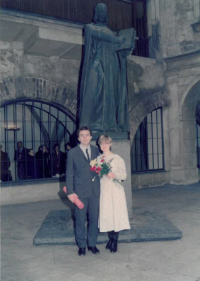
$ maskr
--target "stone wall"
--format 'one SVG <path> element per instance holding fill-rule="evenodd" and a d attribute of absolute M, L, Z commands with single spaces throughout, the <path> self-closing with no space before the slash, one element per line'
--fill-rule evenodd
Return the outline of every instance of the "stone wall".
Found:
<path fill-rule="evenodd" d="M 132 141 L 137 130 L 140 124 L 147 114 L 151 112 L 156 108 L 169 105 L 169 101 L 168 96 L 165 90 L 164 68 L 163 64 L 159 64 L 153 59 L 131 56 L 130 55 L 128 62 L 128 80 L 129 102 L 130 130 L 130 137 Z"/>
<path fill-rule="evenodd" d="M 20 44 L 15 44 L 11 43 L 6 48 L 4 43 L 1 55 L 1 64 L 0 75 L 1 79 L 0 86 L 0 91 L 1 103 L 18 98 L 25 98 L 40 99 L 44 101 L 53 102 L 67 111 L 74 119 L 77 114 L 77 105 L 78 85 L 80 77 L 80 67 L 81 61 L 78 59 L 65 59 L 53 57 L 41 57 L 34 55 L 25 55 Z M 159 64 L 153 59 L 130 56 L 128 59 L 128 87 L 131 135 L 131 141 L 141 122 L 148 113 L 161 106 L 169 104 L 169 101 L 165 89 L 164 68 L 163 64 Z"/>
<path fill-rule="evenodd" d="M 198 171 L 195 165 L 195 134 L 194 130 L 195 118 L 199 119 L 199 101 L 200 95 L 198 91 L 200 76 L 200 35 L 194 29 L 193 23 L 198 21 L 198 0 L 182 0 L 170 0 L 166 1 L 148 0 L 148 30 L 150 38 L 150 52 L 152 59 L 133 56 L 129 56 L 127 65 L 128 71 L 128 88 L 131 143 L 140 124 L 147 114 L 159 107 L 163 107 L 164 154 L 165 160 L 165 172 L 132 174 L 132 187 L 138 187 L 160 185 L 171 182 L 177 184 L 198 181 Z M 1 56 L 0 79 L 0 91 L 1 105 L 8 101 L 19 99 L 30 99 L 41 100 L 52 103 L 66 112 L 75 120 L 77 115 L 77 100 L 80 75 L 82 48 L 82 27 L 70 26 L 66 23 L 29 16 L 22 18 L 18 15 L 14 17 L 10 13 L 9 18 L 9 25 L 16 20 L 21 32 L 16 36 L 14 32 L 12 39 L 0 43 Z M 51 190 L 50 197 L 55 198 L 55 191 Z M 28 37 L 30 29 L 33 33 L 33 37 Z M 14 41 L 23 37 L 24 42 Z M 6 18 L 4 14 L 4 24 L 6 29 Z M 27 25 L 22 34 L 24 23 Z"/>
<path fill-rule="evenodd" d="M 29 99 L 45 101 L 53 104 L 67 113 L 75 120 L 77 115 L 77 105 L 78 87 L 80 79 L 81 53 L 81 48 L 76 48 L 76 52 L 73 56 L 68 53 L 60 58 L 61 51 L 55 50 L 55 56 L 44 55 L 46 50 L 42 47 L 40 56 L 37 45 L 42 43 L 34 43 L 36 54 L 30 54 L 24 47 L 30 42 L 29 38 L 28 43 L 14 42 L 1 42 L 0 46 L 1 52 L 0 85 L 0 106 L 9 101 L 19 99 Z M 127 65 L 128 69 L 128 86 L 130 126 L 130 133 L 131 143 L 140 124 L 147 114 L 153 110 L 161 106 L 167 106 L 169 102 L 168 96 L 165 90 L 164 64 L 153 59 L 131 56 L 129 56 Z M 160 185 L 167 182 L 167 173 L 164 178 L 152 173 L 151 178 L 144 174 L 138 177 L 134 175 L 133 186 L 140 186 L 143 181 L 147 186 L 147 177 L 150 181 L 149 186 L 154 183 L 159 182 Z M 3 190 L 5 199 L 3 204 L 30 201 L 28 194 L 21 198 L 17 197 L 15 201 L 10 198 L 16 195 L 11 187 Z M 34 200 L 38 200 L 40 194 L 44 201 L 57 197 L 58 188 L 51 188 L 46 192 L 48 188 L 44 183 L 42 194 L 37 191 Z M 69 29 L 64 32 L 64 26 L 57 26 L 55 22 L 51 21 L 51 23 L 45 22 L 45 28 L 41 22 L 42 27 L 50 30 L 54 27 L 55 31 L 62 28 L 62 35 L 56 34 L 55 40 L 61 40 L 63 35 L 64 39 L 69 35 L 72 41 L 73 36 L 69 34 Z M 29 19 L 18 18 L 21 25 L 24 20 L 29 31 L 31 28 Z M 40 28 L 40 21 L 38 20 L 33 23 Z M 51 41 L 54 35 L 47 30 L 47 35 L 51 34 Z M 75 28 L 76 33 L 80 35 L 80 31 Z M 46 54 L 52 54 L 51 48 Z M 82 41 L 78 36 L 77 42 Z M 33 189 L 30 185 L 29 190 Z M 45 48 L 48 48 L 46 42 Z M 33 46 L 29 49 L 33 50 Z"/>
<path fill-rule="evenodd" d="M 0 106 L 7 102 L 17 99 L 25 99 L 40 100 L 55 104 L 59 108 L 65 111 L 76 121 L 77 101 L 76 94 L 70 89 L 65 85 L 60 84 L 52 81 L 46 80 L 42 78 L 32 77 L 13 77 L 11 78 L 5 78 L 0 84 L 0 93 L 1 101 Z"/>
<path fill-rule="evenodd" d="M 198 173 L 196 155 L 196 110 L 197 106 L 200 101 L 200 57 L 198 52 L 196 52 L 186 56 L 175 57 L 175 58 L 166 60 L 167 66 L 167 74 L 166 84 L 169 95 L 171 101 L 171 105 L 168 110 L 169 112 L 169 141 L 170 181 L 176 184 L 198 182 Z"/>
<path fill-rule="evenodd" d="M 159 40 L 160 45 L 157 49 L 162 57 L 169 57 L 192 52 L 200 49 L 200 39 L 199 32 L 195 29 L 196 25 L 200 22 L 200 7 L 199 0 L 170 0 L 164 1 L 152 0 L 147 1 L 148 13 L 148 26 L 149 36 L 155 40 Z M 155 26 L 158 26 L 156 34 L 155 33 Z"/>
<path fill-rule="evenodd" d="M 200 126 L 200 103 L 199 101 L 196 107 L 196 115 L 195 113 L 197 122 Z"/>
<path fill-rule="evenodd" d="M 20 204 L 24 204 L 24 203 L 41 201 L 58 199 L 62 198 L 66 198 L 66 196 L 62 189 L 65 185 L 65 181 L 61 182 L 53 180 L 54 181 L 44 182 L 37 182 L 29 183 L 25 182 L 19 185 L 15 186 L 11 184 L 3 187 L 1 187 L 1 198 L 0 205 Z"/>

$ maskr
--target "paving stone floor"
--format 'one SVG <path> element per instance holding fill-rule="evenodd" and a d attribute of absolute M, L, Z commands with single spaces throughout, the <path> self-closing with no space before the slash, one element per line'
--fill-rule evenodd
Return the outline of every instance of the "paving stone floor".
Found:
<path fill-rule="evenodd" d="M 88 252 L 84 258 L 77 255 L 77 246 L 71 245 L 33 246 L 33 239 L 38 230 L 50 210 L 60 210 L 68 207 L 66 201 L 62 201 L 58 200 L 26 204 L 3 206 L 1 210 L 1 281 L 8 281 L 89 281 L 178 281 L 200 281 L 200 183 L 192 185 L 184 186 L 177 186 L 167 185 L 163 187 L 158 187 L 133 191 L 133 203 L 134 207 L 144 207 L 151 211 L 156 211 L 164 215 L 176 226 L 183 232 L 182 240 L 151 242 L 120 243 L 118 252 L 113 254 L 105 250 L 105 244 L 98 245 L 101 252 L 99 256 Z"/>

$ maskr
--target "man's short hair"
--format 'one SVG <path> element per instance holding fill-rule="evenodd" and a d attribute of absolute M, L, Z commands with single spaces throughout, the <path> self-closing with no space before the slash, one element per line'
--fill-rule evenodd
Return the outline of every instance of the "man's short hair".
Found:
<path fill-rule="evenodd" d="M 17 147 L 19 143 L 23 144 L 22 141 L 18 141 L 17 143 Z"/>
<path fill-rule="evenodd" d="M 89 127 L 87 126 L 83 126 L 79 128 L 77 132 L 77 136 L 79 137 L 79 133 L 82 131 L 89 131 L 91 136 L 92 136 L 92 133 Z"/>

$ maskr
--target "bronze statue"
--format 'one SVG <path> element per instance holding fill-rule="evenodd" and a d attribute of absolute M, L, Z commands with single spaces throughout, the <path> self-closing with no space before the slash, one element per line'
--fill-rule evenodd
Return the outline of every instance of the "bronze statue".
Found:
<path fill-rule="evenodd" d="M 87 24 L 85 27 L 85 51 L 80 93 L 80 126 L 85 125 L 89 125 L 92 131 L 103 132 L 118 132 L 122 131 L 127 132 L 129 129 L 128 111 L 127 96 L 127 72 L 126 67 L 127 55 L 134 49 L 135 43 L 135 32 L 134 28 L 120 31 L 117 37 L 107 26 L 108 15 L 107 17 L 107 6 L 102 3 L 98 3 L 95 8 L 94 23 Z"/>

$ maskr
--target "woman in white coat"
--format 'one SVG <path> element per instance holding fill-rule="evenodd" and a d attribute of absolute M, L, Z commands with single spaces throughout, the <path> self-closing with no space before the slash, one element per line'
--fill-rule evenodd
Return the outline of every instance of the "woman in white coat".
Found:
<path fill-rule="evenodd" d="M 122 182 L 127 176 L 125 164 L 124 160 L 118 155 L 111 152 L 112 140 L 109 136 L 105 135 L 101 135 L 98 142 L 103 153 L 103 154 L 98 157 L 98 162 L 110 162 L 111 170 L 108 174 L 102 177 L 100 183 L 100 205 L 99 226 L 100 232 L 108 232 L 109 241 L 106 246 L 106 249 L 110 249 L 111 252 L 117 252 L 117 245 L 118 241 L 119 231 L 126 229 L 130 229 L 126 200 L 124 189 Z"/>

